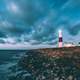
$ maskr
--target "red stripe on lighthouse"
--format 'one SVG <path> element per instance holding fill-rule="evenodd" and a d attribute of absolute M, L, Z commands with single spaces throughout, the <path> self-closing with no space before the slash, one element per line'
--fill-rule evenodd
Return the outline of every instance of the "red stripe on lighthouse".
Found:
<path fill-rule="evenodd" d="M 62 42 L 62 37 L 60 37 L 59 40 L 59 42 Z"/>

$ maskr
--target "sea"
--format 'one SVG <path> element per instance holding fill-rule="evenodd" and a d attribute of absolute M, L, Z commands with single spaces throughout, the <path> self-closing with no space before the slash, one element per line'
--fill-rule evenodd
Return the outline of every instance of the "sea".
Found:
<path fill-rule="evenodd" d="M 15 63 L 16 65 L 18 61 L 21 57 L 22 56 L 24 55 L 26 51 L 24 50 L 0 50 L 0 80 L 8 80 L 7 75 L 9 71 L 9 69 L 10 67 L 15 65 Z"/>

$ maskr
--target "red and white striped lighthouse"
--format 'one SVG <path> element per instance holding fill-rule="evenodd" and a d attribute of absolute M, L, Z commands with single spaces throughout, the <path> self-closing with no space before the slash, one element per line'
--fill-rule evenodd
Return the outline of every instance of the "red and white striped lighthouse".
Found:
<path fill-rule="evenodd" d="M 63 31 L 59 30 L 59 41 L 58 46 L 59 48 L 63 47 L 63 41 L 62 36 L 62 32 Z"/>

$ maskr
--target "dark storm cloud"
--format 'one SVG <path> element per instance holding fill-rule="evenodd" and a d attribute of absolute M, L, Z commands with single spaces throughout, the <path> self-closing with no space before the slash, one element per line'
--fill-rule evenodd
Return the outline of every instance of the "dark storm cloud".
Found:
<path fill-rule="evenodd" d="M 48 13 L 49 9 L 51 8 L 51 5 L 54 3 L 51 3 L 52 2 L 52 0 L 49 1 L 49 0 L 44 1 L 44 0 L 26 0 L 26 1 L 24 0 L 17 1 L 18 4 L 18 3 L 22 11 L 22 15 L 20 16 L 27 24 L 32 25 L 38 20 L 40 19 L 43 17 Z M 50 4 L 49 3 L 50 3 Z M 50 4 L 51 4 L 51 5 Z"/>
<path fill-rule="evenodd" d="M 80 29 L 80 24 L 72 25 L 76 20 L 76 23 L 78 18 L 79 20 L 80 16 L 80 1 L 78 0 L 75 3 L 75 0 L 0 0 L 0 31 L 1 29 L 0 35 L 4 37 L 5 37 L 7 34 L 9 38 L 9 36 L 15 37 L 17 41 L 19 40 L 20 42 L 20 39 L 24 38 L 25 41 L 35 40 L 32 42 L 36 41 L 36 43 L 46 42 L 46 41 L 48 42 L 54 40 L 55 44 L 57 40 L 56 39 L 57 35 L 56 33 L 57 29 L 62 28 L 66 29 L 70 34 L 71 35 L 77 35 Z"/>
<path fill-rule="evenodd" d="M 0 38 L 6 37 L 6 34 L 4 32 L 0 31 Z"/>
<path fill-rule="evenodd" d="M 52 22 L 48 20 L 48 17 L 46 22 L 46 20 L 40 21 L 41 22 L 36 25 L 34 30 L 36 31 L 33 33 L 34 40 L 35 39 L 37 39 L 42 41 L 51 40 L 57 38 L 55 37 L 55 33 L 54 29 L 55 31 L 53 24 L 52 26 Z M 34 27 L 33 26 L 33 28 L 34 28 Z"/>
<path fill-rule="evenodd" d="M 66 23 L 63 23 L 65 27 L 65 29 L 67 29 L 70 34 L 71 35 L 75 36 L 76 35 L 79 33 L 80 29 L 80 0 L 74 1 L 76 0 L 69 0 L 69 1 L 65 3 L 61 9 L 62 9 L 61 12 L 63 16 L 68 18 L 68 19 L 67 21 L 66 19 Z M 65 22 L 65 20 L 63 21 L 64 22 Z"/>
<path fill-rule="evenodd" d="M 80 29 L 80 21 L 79 23 L 72 25 L 69 30 L 70 34 L 75 35 L 77 35 L 79 33 Z"/>

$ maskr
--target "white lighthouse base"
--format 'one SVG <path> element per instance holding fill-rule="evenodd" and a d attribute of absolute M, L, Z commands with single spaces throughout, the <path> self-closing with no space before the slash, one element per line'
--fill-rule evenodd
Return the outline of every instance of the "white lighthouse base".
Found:
<path fill-rule="evenodd" d="M 57 47 L 62 48 L 63 46 L 62 42 L 59 42 L 59 46 Z"/>

